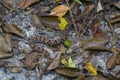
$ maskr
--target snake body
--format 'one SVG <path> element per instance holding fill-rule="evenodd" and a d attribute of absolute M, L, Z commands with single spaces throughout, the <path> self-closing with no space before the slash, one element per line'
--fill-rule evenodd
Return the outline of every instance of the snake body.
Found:
<path fill-rule="evenodd" d="M 39 36 L 32 37 L 29 41 L 31 47 L 33 51 L 37 51 L 43 53 L 48 53 L 48 51 L 44 49 L 44 48 L 37 45 L 35 44 L 39 42 L 40 42 L 50 46 L 56 46 L 60 45 L 63 41 L 64 39 L 60 37 L 56 39 L 50 39 L 45 37 L 41 35 L 37 35 Z"/>

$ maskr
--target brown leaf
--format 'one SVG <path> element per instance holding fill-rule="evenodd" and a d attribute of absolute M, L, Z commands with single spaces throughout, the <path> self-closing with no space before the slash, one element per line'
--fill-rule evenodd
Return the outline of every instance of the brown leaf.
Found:
<path fill-rule="evenodd" d="M 88 13 L 89 13 L 93 10 L 94 6 L 95 5 L 90 5 L 86 7 L 85 8 L 80 15 L 80 17 L 85 17 L 83 16 L 88 15 Z"/>
<path fill-rule="evenodd" d="M 0 50 L 4 52 L 10 52 L 11 51 L 11 47 L 6 43 L 4 38 L 1 34 L 0 37 Z"/>
<path fill-rule="evenodd" d="M 17 6 L 17 4 L 15 0 L 1 0 L 1 3 L 7 8 L 11 10 L 15 10 L 15 9 Z"/>
<path fill-rule="evenodd" d="M 59 5 L 57 6 L 53 9 L 52 9 L 50 14 L 49 15 L 62 17 L 63 16 L 66 14 L 69 9 L 69 7 L 64 5 Z"/>
<path fill-rule="evenodd" d="M 120 49 L 113 48 L 112 50 L 113 54 L 112 55 L 108 60 L 106 64 L 106 68 L 109 69 L 113 68 L 114 67 L 119 64 L 120 64 Z"/>
<path fill-rule="evenodd" d="M 116 16 L 110 19 L 109 20 L 109 21 L 111 24 L 116 22 L 120 21 L 120 15 L 116 15 Z"/>
<path fill-rule="evenodd" d="M 39 2 L 39 0 L 22 0 L 19 5 L 19 6 L 21 9 L 25 9 L 32 5 L 33 4 Z"/>
<path fill-rule="evenodd" d="M 53 58 L 53 62 L 51 62 L 47 69 L 47 70 L 51 70 L 56 68 L 56 66 L 57 68 L 60 62 L 60 58 L 62 53 L 60 52 L 62 51 L 58 51 L 54 59 Z"/>
<path fill-rule="evenodd" d="M 27 55 L 25 59 L 25 64 L 29 69 L 33 69 L 34 68 L 36 64 L 34 62 L 37 58 L 38 57 L 38 53 L 36 52 L 32 52 L 28 54 Z"/>
<path fill-rule="evenodd" d="M 12 35 L 10 34 L 5 34 L 5 40 L 8 45 L 12 48 Z"/>
<path fill-rule="evenodd" d="M 0 19 L 2 19 L 5 15 L 5 9 L 2 7 L 0 7 Z"/>
<path fill-rule="evenodd" d="M 81 73 L 79 69 L 75 68 L 64 67 L 62 68 L 57 68 L 55 69 L 57 73 L 68 77 L 76 77 L 83 76 L 85 75 Z"/>
<path fill-rule="evenodd" d="M 3 59 L 7 58 L 12 57 L 12 54 L 8 53 L 0 52 L 0 59 Z"/>
<path fill-rule="evenodd" d="M 23 38 L 24 38 L 24 34 L 22 30 L 15 25 L 13 24 L 9 24 L 11 25 L 7 25 L 3 26 L 4 31 L 8 33 L 12 33 L 17 35 Z"/>
<path fill-rule="evenodd" d="M 47 28 L 59 29 L 59 25 L 58 27 L 59 22 L 58 17 L 54 16 L 39 16 L 39 18 L 43 25 Z"/>
<path fill-rule="evenodd" d="M 120 8 L 120 1 L 116 3 L 113 4 L 117 7 Z"/>
<path fill-rule="evenodd" d="M 93 31 L 95 34 L 100 26 L 100 21 L 96 20 L 95 20 L 92 25 L 93 29 Z"/>

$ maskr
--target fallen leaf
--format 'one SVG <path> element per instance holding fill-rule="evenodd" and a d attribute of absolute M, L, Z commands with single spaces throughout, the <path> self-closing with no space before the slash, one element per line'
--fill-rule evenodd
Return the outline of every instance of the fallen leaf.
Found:
<path fill-rule="evenodd" d="M 114 68 L 112 67 L 116 67 L 115 66 L 120 64 L 120 49 L 113 48 L 112 51 L 113 55 L 112 53 L 112 57 L 111 55 L 106 64 L 106 68 L 109 69 Z"/>
<path fill-rule="evenodd" d="M 116 16 L 110 19 L 109 20 L 110 23 L 112 24 L 116 22 L 120 21 L 120 15 L 116 15 Z"/>
<path fill-rule="evenodd" d="M 99 0 L 97 7 L 97 13 L 103 10 L 103 8 L 101 2 Z"/>
<path fill-rule="evenodd" d="M 56 66 L 57 68 L 60 62 L 60 58 L 62 53 L 60 52 L 62 51 L 58 51 L 55 57 L 48 67 L 47 70 L 51 70 L 56 68 Z"/>
<path fill-rule="evenodd" d="M 10 52 L 11 51 L 11 47 L 7 44 L 3 36 L 1 34 L 0 37 L 0 51 L 6 52 Z"/>
<path fill-rule="evenodd" d="M 20 73 L 21 72 L 21 68 L 19 67 L 13 67 L 9 68 L 10 72 L 15 73 Z"/>
<path fill-rule="evenodd" d="M 66 14 L 69 9 L 69 7 L 64 5 L 60 5 L 58 6 L 57 6 L 53 9 L 52 9 L 50 14 L 49 15 L 62 17 L 63 16 Z"/>
<path fill-rule="evenodd" d="M 95 20 L 92 25 L 93 31 L 95 33 L 96 33 L 100 26 L 100 21 L 96 20 Z"/>
<path fill-rule="evenodd" d="M 114 3 L 115 6 L 119 8 L 120 8 L 120 1 L 116 2 L 118 3 Z"/>
<path fill-rule="evenodd" d="M 12 48 L 12 35 L 10 34 L 5 34 L 5 40 L 8 45 Z"/>
<path fill-rule="evenodd" d="M 76 68 L 75 62 L 74 64 L 71 57 L 69 57 L 68 62 L 68 67 L 75 68 Z"/>
<path fill-rule="evenodd" d="M 39 2 L 39 0 L 21 0 L 20 5 L 19 3 L 19 7 L 22 9 L 25 9 L 32 5 L 33 4 Z"/>
<path fill-rule="evenodd" d="M 65 30 L 66 27 L 68 23 L 65 18 L 61 17 L 58 17 L 58 19 L 60 22 L 58 25 L 60 29 L 61 30 Z"/>
<path fill-rule="evenodd" d="M 85 8 L 80 15 L 80 17 L 83 17 L 87 15 L 94 9 L 94 5 L 92 4 L 93 5 L 89 5 L 85 7 Z"/>
<path fill-rule="evenodd" d="M 32 69 L 34 68 L 36 64 L 34 62 L 37 58 L 38 57 L 37 53 L 38 54 L 37 52 L 32 52 L 28 54 L 27 54 L 25 58 L 25 66 L 26 64 L 27 68 Z"/>
<path fill-rule="evenodd" d="M 9 24 L 11 25 L 7 25 L 3 26 L 4 31 L 8 33 L 12 33 L 17 35 L 23 38 L 24 38 L 24 34 L 22 30 L 15 25 L 13 24 Z"/>
<path fill-rule="evenodd" d="M 93 66 L 91 62 L 87 62 L 84 67 L 85 69 L 89 71 L 92 75 L 97 75 L 97 72 Z"/>
<path fill-rule="evenodd" d="M 0 59 L 3 59 L 12 57 L 12 54 L 8 53 L 0 52 Z"/>
<path fill-rule="evenodd" d="M 68 77 L 75 77 L 84 76 L 84 74 L 80 72 L 80 70 L 76 68 L 72 68 L 65 67 L 61 68 L 57 68 L 55 69 L 57 73 Z"/>
<path fill-rule="evenodd" d="M 64 57 L 61 61 L 61 63 L 65 66 L 67 66 L 67 62 L 65 58 Z"/>

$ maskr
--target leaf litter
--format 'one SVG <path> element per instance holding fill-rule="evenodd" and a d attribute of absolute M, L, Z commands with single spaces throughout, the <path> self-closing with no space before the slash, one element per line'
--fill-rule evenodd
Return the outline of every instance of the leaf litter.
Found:
<path fill-rule="evenodd" d="M 119 3 L 117 0 L 109 2 L 110 1 L 106 1 L 98 0 L 100 1 L 86 0 L 75 0 L 71 1 L 65 0 L 64 1 L 60 0 L 20 0 L 22 1 L 14 0 L 10 1 L 4 0 L 0 0 L 0 37 L 1 35 L 0 42 L 0 72 L 4 77 L 0 79 L 7 80 L 65 80 L 102 80 L 116 80 L 120 78 L 118 68 L 115 67 L 120 65 L 120 61 L 119 50 L 120 46 L 116 43 L 119 42 L 119 32 L 118 34 L 115 29 L 119 27 L 118 23 L 120 19 L 119 18 Z M 29 41 L 32 37 L 36 38 L 32 41 L 37 40 L 33 46 L 35 49 L 31 49 Z M 44 37 L 34 37 L 39 35 Z M 56 45 L 48 45 L 50 44 L 58 44 Z M 45 50 L 49 53 L 44 53 Z M 37 48 L 39 45 L 41 48 Z M 40 49 L 41 50 L 36 50 L 36 49 Z M 60 44 L 56 43 L 60 42 Z"/>

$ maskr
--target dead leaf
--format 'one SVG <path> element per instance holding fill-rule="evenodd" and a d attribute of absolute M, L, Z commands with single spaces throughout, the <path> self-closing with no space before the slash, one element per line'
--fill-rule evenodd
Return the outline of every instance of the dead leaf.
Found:
<path fill-rule="evenodd" d="M 3 59 L 12 57 L 12 54 L 8 53 L 0 52 L 0 59 Z"/>
<path fill-rule="evenodd" d="M 115 6 L 119 8 L 120 8 L 120 1 L 116 2 L 118 3 L 114 3 Z"/>
<path fill-rule="evenodd" d="M 23 51 L 26 55 L 30 53 L 31 52 L 26 46 L 25 48 L 24 46 Z"/>
<path fill-rule="evenodd" d="M 110 19 L 109 20 L 110 23 L 112 24 L 116 22 L 120 21 L 120 15 L 116 15 L 116 16 Z"/>
<path fill-rule="evenodd" d="M 103 8 L 101 2 L 99 0 L 97 7 L 97 13 L 98 13 L 103 10 Z"/>
<path fill-rule="evenodd" d="M 2 19 L 5 15 L 5 9 L 2 7 L 0 7 L 0 19 Z"/>
<path fill-rule="evenodd" d="M 57 68 L 55 69 L 57 73 L 68 77 L 76 77 L 83 76 L 85 75 L 81 73 L 79 69 L 75 68 L 72 68 L 65 67 L 61 68 Z"/>
<path fill-rule="evenodd" d="M 25 60 L 25 66 L 26 64 L 27 68 L 32 69 L 34 68 L 36 64 L 34 62 L 37 58 L 38 57 L 38 53 L 36 52 L 32 52 L 28 54 L 27 53 Z"/>
<path fill-rule="evenodd" d="M 10 34 L 5 34 L 5 40 L 8 45 L 12 48 L 12 35 Z"/>
<path fill-rule="evenodd" d="M 3 26 L 4 31 L 8 33 L 12 33 L 17 35 L 23 38 L 24 38 L 24 34 L 22 30 L 15 25 L 13 24 L 9 24 L 11 25 L 7 25 Z"/>
<path fill-rule="evenodd" d="M 21 9 L 25 9 L 32 5 L 33 4 L 39 2 L 39 0 L 22 0 L 19 5 L 19 6 Z"/>
<path fill-rule="evenodd" d="M 0 50 L 4 52 L 10 52 L 11 51 L 11 47 L 6 43 L 4 38 L 1 34 L 0 37 Z"/>
<path fill-rule="evenodd" d="M 15 10 L 15 9 L 17 6 L 17 2 L 14 0 L 1 0 L 1 3 L 7 8 L 11 10 Z"/>
<path fill-rule="evenodd" d="M 62 53 L 60 52 L 62 51 L 58 51 L 56 54 L 55 58 L 53 60 L 48 67 L 47 70 L 51 70 L 56 68 L 56 66 L 57 68 L 60 62 L 60 58 Z"/>
<path fill-rule="evenodd" d="M 95 20 L 92 25 L 93 31 L 95 33 L 96 33 L 100 26 L 100 21 L 96 20 Z"/>
<path fill-rule="evenodd" d="M 80 15 L 80 17 L 83 17 L 87 15 L 94 9 L 94 5 L 92 4 L 93 5 L 89 5 L 85 7 L 85 8 Z"/>
<path fill-rule="evenodd" d="M 53 9 L 52 9 L 50 14 L 49 15 L 61 17 L 65 15 L 69 9 L 69 7 L 64 5 L 60 5 L 58 6 L 57 6 Z"/>
<path fill-rule="evenodd" d="M 113 54 L 112 55 L 108 60 L 106 64 L 106 68 L 109 69 L 113 68 L 114 67 L 119 64 L 120 64 L 120 49 L 113 48 L 112 50 Z"/>

